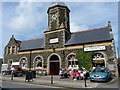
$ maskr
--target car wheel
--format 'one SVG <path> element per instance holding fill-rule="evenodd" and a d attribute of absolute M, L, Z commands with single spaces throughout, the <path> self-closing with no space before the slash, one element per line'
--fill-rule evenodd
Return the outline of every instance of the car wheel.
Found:
<path fill-rule="evenodd" d="M 92 82 L 93 82 L 93 80 L 89 80 Z"/>

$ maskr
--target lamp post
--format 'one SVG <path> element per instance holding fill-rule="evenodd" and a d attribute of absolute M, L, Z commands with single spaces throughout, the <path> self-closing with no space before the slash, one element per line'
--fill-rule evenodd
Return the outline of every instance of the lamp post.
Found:
<path fill-rule="evenodd" d="M 31 70 L 31 50 L 30 52 L 30 60 L 29 65 L 30 63 L 29 70 L 30 72 Z"/>
<path fill-rule="evenodd" d="M 13 80 L 13 72 L 15 71 L 12 70 L 11 80 Z"/>

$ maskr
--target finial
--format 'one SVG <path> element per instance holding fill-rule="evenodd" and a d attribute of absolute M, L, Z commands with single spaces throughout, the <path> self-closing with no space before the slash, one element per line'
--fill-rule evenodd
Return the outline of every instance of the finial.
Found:
<path fill-rule="evenodd" d="M 108 26 L 110 31 L 112 31 L 111 24 L 110 20 L 109 22 L 108 20 Z"/>
<path fill-rule="evenodd" d="M 14 35 L 12 35 L 12 38 L 14 38 Z"/>
<path fill-rule="evenodd" d="M 108 21 L 108 26 L 111 27 L 111 23 L 112 22 Z"/>

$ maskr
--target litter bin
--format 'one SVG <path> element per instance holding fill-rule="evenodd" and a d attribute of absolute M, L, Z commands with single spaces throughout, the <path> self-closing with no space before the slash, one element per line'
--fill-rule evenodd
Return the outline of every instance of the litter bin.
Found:
<path fill-rule="evenodd" d="M 27 71 L 29 72 L 26 72 L 26 76 L 25 81 L 28 80 L 28 83 L 31 79 L 33 82 L 33 76 L 31 71 Z"/>
<path fill-rule="evenodd" d="M 32 77 L 35 78 L 36 78 L 36 71 L 34 69 L 32 72 Z"/>

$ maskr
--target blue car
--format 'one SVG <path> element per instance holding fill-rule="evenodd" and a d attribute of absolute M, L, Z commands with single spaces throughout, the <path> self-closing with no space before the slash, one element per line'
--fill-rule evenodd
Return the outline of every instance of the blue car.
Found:
<path fill-rule="evenodd" d="M 96 67 L 93 71 L 91 71 L 90 75 L 90 79 L 91 83 L 93 81 L 109 81 L 112 77 L 112 75 L 110 71 L 107 67 Z"/>

